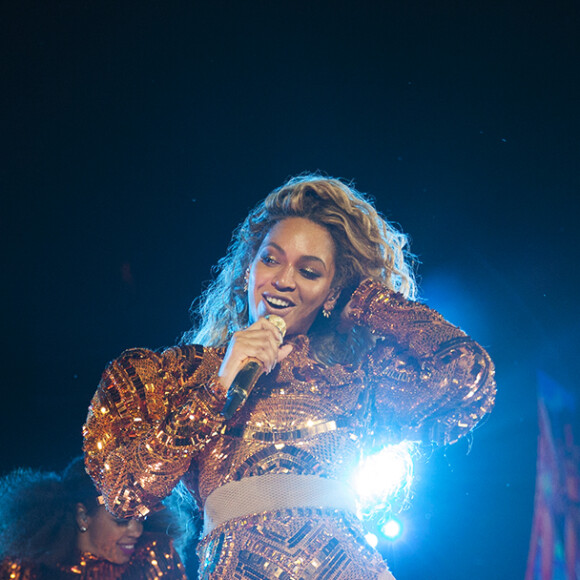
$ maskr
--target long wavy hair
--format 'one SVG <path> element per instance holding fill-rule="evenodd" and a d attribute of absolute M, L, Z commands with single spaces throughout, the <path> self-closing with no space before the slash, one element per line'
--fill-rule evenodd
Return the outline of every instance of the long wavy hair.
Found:
<path fill-rule="evenodd" d="M 191 307 L 193 328 L 184 334 L 181 342 L 186 344 L 195 343 L 207 346 L 225 346 L 232 333 L 248 325 L 248 297 L 245 288 L 245 275 L 266 235 L 275 224 L 289 217 L 306 218 L 326 228 L 332 236 L 335 246 L 335 263 L 336 269 L 333 286 L 343 289 L 335 313 L 330 319 L 318 316 L 309 332 L 313 353 L 318 360 L 326 364 L 351 362 L 369 343 L 370 339 L 362 328 L 353 328 L 346 336 L 335 332 L 340 310 L 361 281 L 370 277 L 411 299 L 416 298 L 416 286 L 413 267 L 414 259 L 408 248 L 408 237 L 380 215 L 366 195 L 359 192 L 351 185 L 338 179 L 325 177 L 318 174 L 305 174 L 293 178 L 272 192 L 254 208 L 234 232 L 226 254 L 214 269 L 215 277 Z"/>

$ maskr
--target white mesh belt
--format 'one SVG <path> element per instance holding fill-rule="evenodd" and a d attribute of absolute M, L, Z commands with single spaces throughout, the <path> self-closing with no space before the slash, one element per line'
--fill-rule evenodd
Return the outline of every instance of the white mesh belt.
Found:
<path fill-rule="evenodd" d="M 354 493 L 350 487 L 342 482 L 311 475 L 285 474 L 268 474 L 245 478 L 239 481 L 229 482 L 213 491 L 206 500 L 204 507 L 204 536 L 216 527 L 234 518 L 269 511 L 303 507 L 340 509 L 356 514 Z"/>

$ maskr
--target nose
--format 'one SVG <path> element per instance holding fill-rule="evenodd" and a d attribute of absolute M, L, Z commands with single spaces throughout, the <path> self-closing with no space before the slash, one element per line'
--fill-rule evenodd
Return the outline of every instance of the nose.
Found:
<path fill-rule="evenodd" d="M 286 266 L 278 270 L 272 281 L 272 283 L 277 290 L 284 291 L 291 291 L 295 289 L 294 269 L 290 266 Z"/>
<path fill-rule="evenodd" d="M 134 538 L 138 538 L 142 535 L 143 531 L 143 525 L 142 521 L 135 519 L 131 519 L 128 526 L 128 532 L 130 536 Z"/>

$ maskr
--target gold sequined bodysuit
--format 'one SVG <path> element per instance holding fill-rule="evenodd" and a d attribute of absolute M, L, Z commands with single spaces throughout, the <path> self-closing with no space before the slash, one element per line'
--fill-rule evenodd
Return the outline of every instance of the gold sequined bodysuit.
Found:
<path fill-rule="evenodd" d="M 358 519 L 330 492 L 324 502 L 324 490 L 297 506 L 295 480 L 328 484 L 345 482 L 365 449 L 404 438 L 449 444 L 470 431 L 493 406 L 495 391 L 492 362 L 484 349 L 434 311 L 370 281 L 360 285 L 353 296 L 351 315 L 353 323 L 368 326 L 377 337 L 376 346 L 356 365 L 322 366 L 310 356 L 308 336 L 294 337 L 294 349 L 271 374 L 261 378 L 245 404 L 226 424 L 219 414 L 226 396 L 216 377 L 225 350 L 192 345 L 167 349 L 160 353 L 139 349 L 128 351 L 108 366 L 90 407 L 85 430 L 85 451 L 88 468 L 111 511 L 122 516 L 144 515 L 164 498 L 181 478 L 201 505 L 222 505 L 221 491 L 257 488 L 255 484 L 273 481 L 277 492 L 283 491 L 271 507 L 267 502 L 268 486 L 259 485 L 253 499 L 243 494 L 226 517 L 209 526 L 198 548 L 201 564 L 200 577 L 207 579 L 301 579 L 354 580 L 392 578 L 378 553 L 366 545 Z M 287 473 L 292 475 L 287 495 L 279 484 Z M 224 494 L 235 504 L 236 493 Z M 265 501 L 269 509 L 254 509 Z"/>

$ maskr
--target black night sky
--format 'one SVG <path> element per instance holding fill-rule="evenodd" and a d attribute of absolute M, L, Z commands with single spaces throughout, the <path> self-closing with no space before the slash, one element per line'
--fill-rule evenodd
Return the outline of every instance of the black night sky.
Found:
<path fill-rule="evenodd" d="M 359 189 L 373 196 L 380 211 L 412 236 L 412 249 L 420 260 L 421 298 L 486 346 L 497 365 L 498 398 L 495 411 L 471 439 L 436 453 L 418 465 L 412 507 L 404 514 L 408 524 L 403 539 L 383 549 L 398 580 L 523 579 L 533 511 L 537 431 L 536 390 L 538 373 L 545 373 L 579 395 L 576 351 L 580 340 L 578 210 L 580 151 L 580 5 L 575 0 L 401 1 L 165 1 L 9 0 L 0 6 L 0 171 L 2 252 L 3 256 L 1 474 L 20 465 L 60 470 L 81 448 L 81 426 L 104 365 L 128 346 L 170 346 L 189 325 L 188 307 L 228 245 L 231 231 L 251 206 L 292 174 L 316 170 L 354 181 Z"/>

